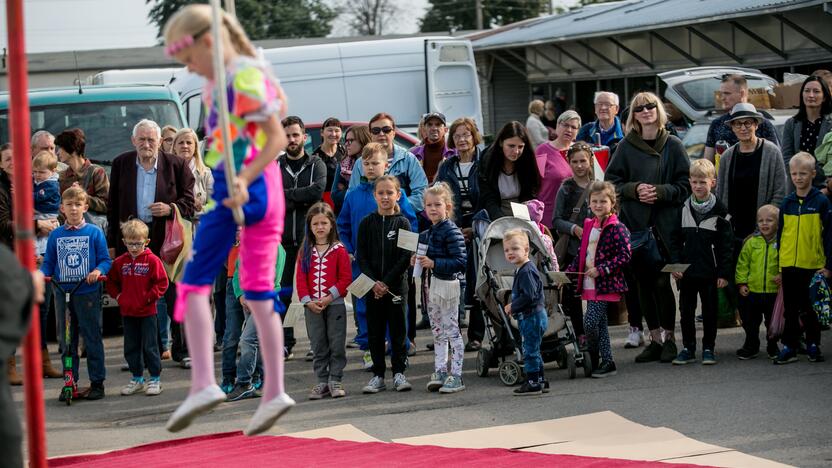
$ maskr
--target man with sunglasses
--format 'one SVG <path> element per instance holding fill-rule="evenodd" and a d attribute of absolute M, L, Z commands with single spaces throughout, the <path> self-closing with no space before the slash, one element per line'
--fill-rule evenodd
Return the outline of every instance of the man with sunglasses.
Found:
<path fill-rule="evenodd" d="M 619 141 L 624 138 L 624 134 L 620 119 L 617 115 L 619 111 L 619 99 L 618 95 L 612 92 L 604 91 L 595 92 L 594 101 L 594 107 L 596 120 L 583 125 L 576 136 L 576 140 L 591 143 L 595 143 L 596 135 L 600 135 L 600 144 L 610 147 L 610 154 L 614 154 L 615 148 Z"/>
<path fill-rule="evenodd" d="M 703 157 L 715 163 L 715 148 L 718 141 L 726 141 L 729 147 L 734 145 L 739 141 L 727 121 L 731 118 L 731 111 L 736 104 L 748 102 L 748 85 L 745 76 L 734 74 L 730 74 L 722 77 L 720 88 L 723 109 L 725 113 L 711 122 L 708 132 Z M 768 119 L 763 119 L 757 128 L 756 136 L 775 143 L 779 148 L 780 141 L 774 126 Z"/>
<path fill-rule="evenodd" d="M 448 147 L 446 141 L 447 128 L 445 115 L 436 111 L 422 115 L 422 124 L 426 130 L 426 136 L 421 145 L 415 147 L 410 150 L 422 164 L 423 169 L 429 182 L 433 183 L 435 177 L 440 163 L 445 159 L 456 154 L 455 150 Z"/>

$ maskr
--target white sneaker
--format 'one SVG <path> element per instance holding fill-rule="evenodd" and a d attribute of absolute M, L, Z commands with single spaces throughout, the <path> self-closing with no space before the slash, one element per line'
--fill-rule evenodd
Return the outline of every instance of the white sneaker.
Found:
<path fill-rule="evenodd" d="M 295 405 L 295 401 L 285 393 L 282 393 L 270 401 L 260 405 L 244 431 L 244 435 L 251 436 L 256 435 L 270 429 L 279 418 Z"/>
<path fill-rule="evenodd" d="M 363 356 L 363 369 L 366 371 L 371 371 L 373 366 L 372 356 L 371 355 L 370 351 L 365 351 L 364 355 Z"/>
<path fill-rule="evenodd" d="M 408 391 L 412 389 L 411 384 L 407 380 L 403 373 L 398 373 L 394 375 L 394 387 L 395 391 L 399 392 Z"/>
<path fill-rule="evenodd" d="M 146 390 L 146 386 L 143 380 L 132 379 L 127 385 L 122 388 L 120 393 L 125 396 L 132 395 Z"/>
<path fill-rule="evenodd" d="M 213 384 L 205 388 L 193 395 L 188 396 L 168 420 L 166 427 L 169 432 L 177 432 L 182 430 L 189 426 L 196 417 L 211 410 L 222 402 L 226 400 L 226 395 L 217 384 Z"/>
<path fill-rule="evenodd" d="M 644 339 L 643 334 L 638 328 L 634 327 L 630 327 L 630 331 L 627 338 L 625 342 L 625 348 L 629 349 L 636 348 L 644 344 Z"/>
<path fill-rule="evenodd" d="M 159 395 L 162 391 L 160 380 L 156 379 L 151 379 L 149 382 L 145 393 L 148 396 L 154 396 Z"/>
<path fill-rule="evenodd" d="M 386 389 L 386 386 L 382 377 L 378 376 L 373 376 L 366 386 L 362 388 L 362 392 L 366 394 L 372 394 L 377 393 Z"/>

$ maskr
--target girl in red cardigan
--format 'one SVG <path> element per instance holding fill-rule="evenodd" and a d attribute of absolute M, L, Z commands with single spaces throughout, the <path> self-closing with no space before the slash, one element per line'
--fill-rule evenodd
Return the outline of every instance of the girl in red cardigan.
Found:
<path fill-rule="evenodd" d="M 297 259 L 296 274 L 296 288 L 301 302 L 305 307 L 305 320 L 313 354 L 313 368 L 318 381 L 309 394 L 309 400 L 318 400 L 328 395 L 335 399 L 346 395 L 341 381 L 346 363 L 346 310 L 344 299 L 352 279 L 351 262 L 346 248 L 339 242 L 334 213 L 326 202 L 318 202 L 307 211 L 304 245 Z"/>

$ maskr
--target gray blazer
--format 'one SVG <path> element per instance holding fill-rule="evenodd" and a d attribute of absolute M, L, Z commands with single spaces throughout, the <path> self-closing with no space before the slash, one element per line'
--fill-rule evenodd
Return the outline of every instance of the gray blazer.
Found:
<path fill-rule="evenodd" d="M 765 139 L 760 139 L 763 143 L 762 156 L 757 193 L 757 205 L 755 210 L 766 204 L 771 204 L 779 207 L 785 195 L 786 187 L 786 175 L 781 152 L 777 145 Z M 730 191 L 730 170 L 733 158 L 739 147 L 739 142 L 728 149 L 720 158 L 719 169 L 716 194 L 726 207 L 729 207 Z"/>

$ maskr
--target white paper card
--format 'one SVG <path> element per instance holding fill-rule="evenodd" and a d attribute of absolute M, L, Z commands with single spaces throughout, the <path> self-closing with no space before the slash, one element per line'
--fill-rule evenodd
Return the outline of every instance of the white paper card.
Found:
<path fill-rule="evenodd" d="M 375 283 L 371 278 L 362 273 L 362 274 L 348 286 L 348 291 L 355 296 L 360 298 L 363 297 L 374 287 Z"/>
<path fill-rule="evenodd" d="M 413 252 L 417 251 L 419 235 L 409 230 L 399 229 L 397 243 L 397 247 Z"/>
<path fill-rule="evenodd" d="M 690 266 L 690 264 L 666 264 L 661 270 L 661 272 L 666 273 L 684 273 Z"/>
<path fill-rule="evenodd" d="M 418 256 L 424 256 L 427 252 L 428 248 L 428 244 L 418 244 L 416 251 L 417 261 L 414 265 L 413 270 L 413 278 L 420 278 L 422 274 L 423 269 L 421 265 L 418 261 Z"/>
<path fill-rule="evenodd" d="M 514 217 L 524 220 L 531 221 L 530 215 L 528 209 L 528 208 L 525 204 L 521 204 L 513 202 L 511 202 L 511 206 L 512 212 Z"/>
<path fill-rule="evenodd" d="M 558 286 L 571 283 L 571 281 L 568 277 L 566 273 L 560 272 L 551 271 L 546 273 L 554 285 Z"/>

